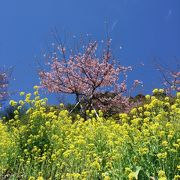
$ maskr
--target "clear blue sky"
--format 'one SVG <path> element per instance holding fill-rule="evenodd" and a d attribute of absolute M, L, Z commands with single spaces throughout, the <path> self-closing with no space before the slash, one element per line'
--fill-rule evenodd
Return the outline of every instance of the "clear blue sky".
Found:
<path fill-rule="evenodd" d="M 0 0 L 0 65 L 14 66 L 13 77 L 16 79 L 11 81 L 10 87 L 11 91 L 32 91 L 33 85 L 38 84 L 39 80 L 37 74 L 37 67 L 35 61 L 35 57 L 41 57 L 41 50 L 46 48 L 48 43 L 52 43 L 51 32 L 51 28 L 56 27 L 59 31 L 62 38 L 64 35 L 62 30 L 64 29 L 74 35 L 79 36 L 80 34 L 85 35 L 88 33 L 92 34 L 93 38 L 100 40 L 105 37 L 105 21 L 108 20 L 110 34 L 113 40 L 113 47 L 116 55 L 123 65 L 131 65 L 136 69 L 130 75 L 130 79 L 138 79 L 144 81 L 144 93 L 150 92 L 153 87 L 160 87 L 159 82 L 159 74 L 153 68 L 152 60 L 157 57 L 162 63 L 166 63 L 171 65 L 175 58 L 180 59 L 180 0 L 32 0 L 28 1 L 22 0 Z M 52 102 L 55 102 L 54 98 L 50 98 Z M 143 62 L 144 66 L 141 65 Z"/>

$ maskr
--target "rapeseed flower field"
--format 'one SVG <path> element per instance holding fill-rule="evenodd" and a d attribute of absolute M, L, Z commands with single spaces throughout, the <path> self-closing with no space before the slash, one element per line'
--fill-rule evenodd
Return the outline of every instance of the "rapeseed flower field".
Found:
<path fill-rule="evenodd" d="M 163 96 L 163 89 L 155 89 L 152 95 L 146 95 L 146 100 L 141 106 L 134 108 L 127 114 L 125 113 L 119 114 L 119 118 L 115 120 L 111 117 L 105 118 L 100 110 L 98 118 L 94 111 L 89 112 L 86 122 L 80 115 L 76 116 L 75 122 L 61 103 L 59 109 L 53 107 L 47 108 L 47 98 L 41 99 L 39 95 L 38 87 L 34 86 L 35 91 L 33 95 L 21 92 L 22 99 L 18 102 L 11 100 L 10 105 L 15 107 L 14 114 L 14 118 L 7 120 L 4 117 L 0 123 L 0 179 L 52 180 L 57 179 L 72 180 L 100 180 L 98 179 L 106 180 L 127 179 L 132 180 L 137 179 L 144 180 L 148 179 L 157 180 L 180 180 L 180 93 L 177 93 L 175 97 L 171 97 Z M 20 113 L 26 107 L 25 114 Z"/>

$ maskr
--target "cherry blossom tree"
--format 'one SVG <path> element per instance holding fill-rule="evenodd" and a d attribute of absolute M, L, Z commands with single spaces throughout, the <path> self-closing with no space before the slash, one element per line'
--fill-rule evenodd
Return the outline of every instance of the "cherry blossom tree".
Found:
<path fill-rule="evenodd" d="M 40 70 L 39 74 L 41 82 L 42 87 L 46 89 L 50 92 L 63 93 L 71 94 L 75 94 L 77 103 L 76 106 L 81 106 L 81 112 L 86 113 L 86 110 L 91 110 L 96 108 L 104 110 L 110 109 L 114 105 L 118 106 L 129 107 L 128 97 L 124 96 L 124 93 L 127 92 L 127 71 L 132 69 L 129 67 L 125 67 L 117 64 L 113 58 L 112 53 L 110 47 L 111 40 L 109 38 L 105 48 L 98 50 L 98 43 L 95 41 L 91 41 L 78 52 L 75 52 L 71 50 L 68 53 L 66 48 L 61 43 L 56 46 L 51 54 L 46 56 L 48 59 L 50 70 L 48 71 L 44 70 Z M 135 85 L 140 82 L 136 81 Z"/>

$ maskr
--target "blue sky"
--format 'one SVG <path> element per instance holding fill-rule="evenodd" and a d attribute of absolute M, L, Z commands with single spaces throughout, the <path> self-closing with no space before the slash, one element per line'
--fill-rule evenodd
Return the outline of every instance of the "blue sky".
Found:
<path fill-rule="evenodd" d="M 144 89 L 138 92 L 149 93 L 155 87 L 160 87 L 159 75 L 153 68 L 153 59 L 158 58 L 161 63 L 172 65 L 176 59 L 180 59 L 180 0 L 33 0 L 29 1 L 21 0 L 0 0 L 0 66 L 14 66 L 13 79 L 11 80 L 10 91 L 24 91 L 28 92 L 32 90 L 33 85 L 40 83 L 37 74 L 36 56 L 43 63 L 41 55 L 41 50 L 47 48 L 47 45 L 52 43 L 51 29 L 55 27 L 57 28 L 61 37 L 65 37 L 63 31 L 69 32 L 73 36 L 86 35 L 87 33 L 91 34 L 94 39 L 100 40 L 105 38 L 106 29 L 105 28 L 105 21 L 108 21 L 108 25 L 112 42 L 113 51 L 120 62 L 124 65 L 132 65 L 135 70 L 129 74 L 130 80 L 137 79 L 144 81 Z M 51 102 L 56 102 L 55 98 L 50 96 Z"/>

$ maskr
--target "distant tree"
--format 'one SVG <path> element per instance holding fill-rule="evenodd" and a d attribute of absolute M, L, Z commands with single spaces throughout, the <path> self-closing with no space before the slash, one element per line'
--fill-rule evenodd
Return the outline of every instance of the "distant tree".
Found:
<path fill-rule="evenodd" d="M 157 69 L 160 73 L 162 77 L 163 84 L 165 88 L 167 94 L 171 94 L 173 91 L 178 92 L 180 92 L 180 65 L 177 61 L 175 64 L 176 67 L 173 69 L 165 65 L 159 64 L 161 63 L 156 62 L 155 65 Z"/>
<path fill-rule="evenodd" d="M 110 109 L 113 105 L 120 106 L 123 104 L 124 108 L 129 106 L 128 97 L 123 95 L 127 90 L 127 71 L 132 69 L 130 67 L 126 67 L 116 64 L 114 59 L 113 59 L 110 47 L 111 40 L 109 38 L 106 45 L 107 46 L 101 50 L 103 51 L 98 51 L 98 43 L 95 41 L 90 41 L 87 45 L 83 45 L 83 48 L 76 53 L 72 50 L 68 54 L 66 47 L 61 43 L 57 45 L 52 54 L 47 55 L 50 67 L 50 71 L 42 70 L 39 73 L 40 78 L 42 87 L 47 89 L 50 92 L 62 93 L 75 94 L 77 103 L 76 106 L 80 106 L 82 112 L 85 114 L 87 110 L 91 110 L 98 106 L 99 109 L 105 110 Z M 102 93 L 106 93 L 104 92 L 108 91 L 110 95 L 103 96 Z M 137 80 L 135 84 L 140 83 Z M 98 57 L 97 54 L 101 54 Z M 101 97 L 98 95 L 101 94 Z"/>
<path fill-rule="evenodd" d="M 0 105 L 2 105 L 3 101 L 5 101 L 8 97 L 9 93 L 8 95 L 8 91 L 9 79 L 11 70 L 10 69 L 6 69 L 2 68 L 4 69 L 0 69 Z"/>

